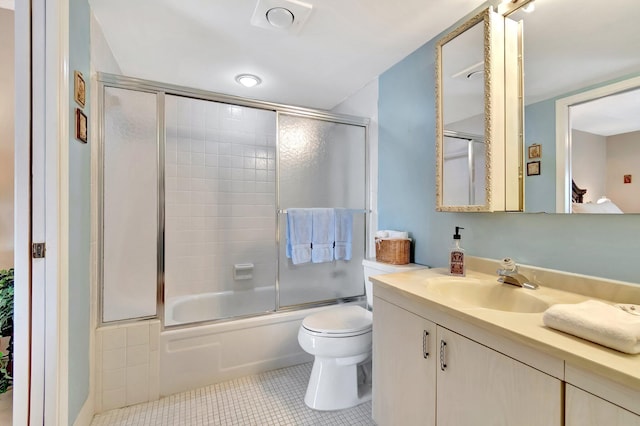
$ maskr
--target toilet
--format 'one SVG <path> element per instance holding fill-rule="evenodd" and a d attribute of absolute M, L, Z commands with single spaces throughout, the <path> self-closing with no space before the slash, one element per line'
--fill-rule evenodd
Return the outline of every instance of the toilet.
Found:
<path fill-rule="evenodd" d="M 426 268 L 417 264 L 393 265 L 364 259 L 362 263 L 364 268 L 365 288 L 368 309 L 359 306 L 347 305 L 329 308 L 308 316 L 303 321 L 298 334 L 298 340 L 301 347 L 315 358 L 304 401 L 308 407 L 318 410 L 337 410 L 352 407 L 371 399 L 371 379 L 370 368 L 372 344 L 372 314 L 371 309 L 373 300 L 372 287 L 369 277 L 375 275 L 386 274 Z"/>

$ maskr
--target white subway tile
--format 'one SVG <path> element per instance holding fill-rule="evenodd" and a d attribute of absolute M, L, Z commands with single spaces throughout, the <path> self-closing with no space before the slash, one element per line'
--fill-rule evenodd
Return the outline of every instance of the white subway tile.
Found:
<path fill-rule="evenodd" d="M 214 140 L 210 140 L 208 137 L 205 143 L 205 153 L 210 154 L 216 155 L 219 153 L 218 148 L 219 143 Z"/>
<path fill-rule="evenodd" d="M 218 170 L 218 177 L 219 179 L 230 180 L 232 175 L 232 169 L 229 167 L 224 166 L 226 167 L 220 167 Z"/>
<path fill-rule="evenodd" d="M 247 193 L 251 193 L 255 192 L 255 190 L 256 184 L 254 180 L 248 180 L 250 181 L 245 181 L 243 187 L 243 191 Z"/>
<path fill-rule="evenodd" d="M 244 156 L 245 148 L 245 146 L 240 144 L 234 144 L 232 147 L 232 155 L 241 157 Z M 238 137 L 238 135 L 233 135 L 236 137 Z"/>
<path fill-rule="evenodd" d="M 218 163 L 220 159 L 220 164 L 225 164 L 222 160 L 222 156 L 220 156 L 213 154 L 207 154 L 209 153 L 205 154 L 205 165 L 209 167 L 210 166 L 218 166 Z"/>
<path fill-rule="evenodd" d="M 149 345 L 137 345 L 127 347 L 127 367 L 131 367 L 135 365 L 148 364 L 149 362 Z"/>
<path fill-rule="evenodd" d="M 197 165 L 194 161 L 193 165 L 194 164 L 191 168 L 191 177 L 203 179 L 207 176 L 205 172 L 206 168 L 204 165 L 204 154 L 201 154 L 202 162 L 202 164 Z"/>
<path fill-rule="evenodd" d="M 101 329 L 102 341 L 102 350 L 104 351 L 122 348 L 126 346 L 126 332 L 124 328 L 119 327 L 106 327 Z"/>
<path fill-rule="evenodd" d="M 148 390 L 149 368 L 149 364 L 127 367 L 126 404 L 131 405 L 148 401 L 148 397 L 149 395 Z"/>
<path fill-rule="evenodd" d="M 256 159 L 256 169 L 265 170 L 267 169 L 268 161 L 270 160 L 262 159 Z"/>
<path fill-rule="evenodd" d="M 154 355 L 157 358 L 156 363 L 158 361 L 159 353 L 158 355 L 160 332 L 161 332 L 161 326 L 160 321 L 153 321 L 150 323 L 149 334 L 149 340 L 150 360 L 150 364 L 153 359 Z"/>
<path fill-rule="evenodd" d="M 266 182 L 267 180 L 268 173 L 267 170 L 256 170 L 255 173 L 255 181 L 258 182 Z"/>
<path fill-rule="evenodd" d="M 148 389 L 149 393 L 148 398 L 149 401 L 154 401 L 159 399 L 159 379 L 160 375 L 159 356 L 159 351 L 152 351 L 150 354 L 149 374 L 148 385 Z"/>
<path fill-rule="evenodd" d="M 243 178 L 243 174 L 244 170 L 241 168 L 234 168 L 232 169 L 231 170 L 231 179 L 235 181 L 241 181 Z"/>
<path fill-rule="evenodd" d="M 147 321 L 138 324 L 127 326 L 127 346 L 144 345 L 149 343 L 149 331 L 148 333 L 149 326 Z"/>
<path fill-rule="evenodd" d="M 254 169 L 256 166 L 256 158 L 254 157 L 244 157 L 244 162 L 243 167 L 246 169 Z"/>
<path fill-rule="evenodd" d="M 198 132 L 199 137 L 191 140 L 191 147 L 190 151 L 193 153 L 194 152 L 199 153 L 203 153 L 205 152 L 204 129 L 199 129 Z"/>
<path fill-rule="evenodd" d="M 236 168 L 243 168 L 244 164 L 244 158 L 241 156 L 231 156 L 231 167 Z"/>
<path fill-rule="evenodd" d="M 108 350 L 104 350 L 103 352 L 102 367 L 103 373 L 108 370 L 112 370 L 124 368 L 126 367 L 126 348 L 120 348 L 118 349 Z"/>
<path fill-rule="evenodd" d="M 179 151 L 178 154 L 178 164 L 181 165 L 190 165 L 191 163 L 191 153 L 189 152 Z"/>
<path fill-rule="evenodd" d="M 188 178 L 184 178 L 178 177 L 177 180 L 177 190 L 183 191 L 187 190 L 186 191 L 190 190 L 190 179 Z"/>
<path fill-rule="evenodd" d="M 232 153 L 232 147 L 231 143 L 227 142 L 220 142 L 218 146 L 218 154 L 221 155 L 231 155 Z"/>
<path fill-rule="evenodd" d="M 191 162 L 192 166 L 204 166 L 205 164 L 205 154 L 203 153 L 197 153 L 195 152 L 191 154 Z"/>
<path fill-rule="evenodd" d="M 103 371 L 101 375 L 102 383 L 102 389 L 103 393 L 107 391 L 122 389 L 126 386 L 126 368 L 119 368 L 119 369 Z"/>

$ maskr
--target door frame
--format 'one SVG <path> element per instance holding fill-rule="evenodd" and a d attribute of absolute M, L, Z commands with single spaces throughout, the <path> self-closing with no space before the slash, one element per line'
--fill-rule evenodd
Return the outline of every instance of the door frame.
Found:
<path fill-rule="evenodd" d="M 69 0 L 25 0 L 16 2 L 16 52 L 28 52 L 23 55 L 16 55 L 15 190 L 15 319 L 14 424 L 45 425 L 68 424 L 68 169 L 68 143 L 69 137 L 68 38 Z M 46 242 L 46 257 L 42 259 L 31 259 L 31 242 Z"/>

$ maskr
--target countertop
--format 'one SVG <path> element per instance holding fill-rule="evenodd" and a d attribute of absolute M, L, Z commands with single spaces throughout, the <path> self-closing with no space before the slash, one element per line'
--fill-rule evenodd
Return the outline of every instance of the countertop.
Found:
<path fill-rule="evenodd" d="M 544 326 L 542 318 L 542 312 L 530 313 L 509 312 L 472 306 L 445 295 L 435 289 L 434 283 L 450 277 L 445 268 L 434 268 L 372 277 L 374 284 L 374 295 L 386 299 L 390 296 L 396 295 L 426 308 L 469 323 L 496 335 L 539 350 L 574 366 L 599 375 L 640 392 L 640 354 L 632 356 Z M 545 299 L 553 303 L 577 303 L 590 299 L 603 299 L 589 295 L 546 286 L 542 282 L 538 290 L 514 289 L 518 291 L 534 291 L 537 298 Z M 625 301 L 636 304 L 640 293 L 640 286 L 626 286 L 622 283 L 621 291 L 611 291 L 612 294 L 632 295 L 633 300 L 608 300 L 609 303 Z M 466 279 L 496 280 L 498 276 L 467 269 Z M 616 287 L 617 283 L 608 281 L 604 285 Z M 548 277 L 550 272 L 543 269 L 543 276 Z M 566 278 L 564 282 L 569 282 L 572 278 Z M 570 274 L 575 281 L 576 274 Z M 535 276 L 535 271 L 527 271 Z M 504 286 L 496 281 L 496 286 Z M 584 288 L 578 289 L 584 293 Z"/>

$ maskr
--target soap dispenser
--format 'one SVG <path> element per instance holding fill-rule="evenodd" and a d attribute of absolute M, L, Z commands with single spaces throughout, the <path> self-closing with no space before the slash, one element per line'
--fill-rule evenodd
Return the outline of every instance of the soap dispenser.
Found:
<path fill-rule="evenodd" d="M 464 249 L 461 248 L 460 244 L 461 236 L 459 233 L 460 230 L 465 228 L 455 226 L 455 233 L 453 236 L 453 246 L 449 254 L 449 269 L 450 275 L 464 277 L 466 272 L 466 268 L 464 254 Z"/>

